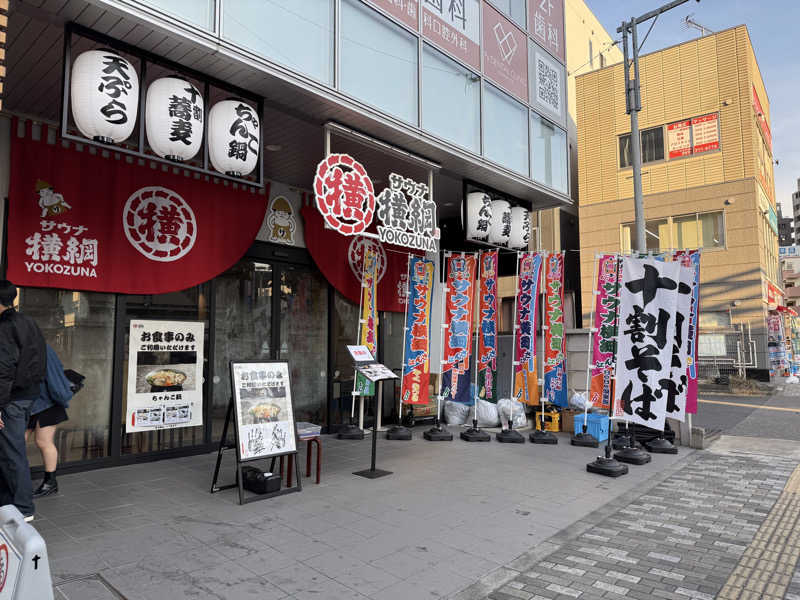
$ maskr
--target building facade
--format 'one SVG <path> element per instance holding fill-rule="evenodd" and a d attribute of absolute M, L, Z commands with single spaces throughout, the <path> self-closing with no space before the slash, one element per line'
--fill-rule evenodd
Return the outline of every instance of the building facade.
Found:
<path fill-rule="evenodd" d="M 791 207 L 793 223 L 792 222 L 793 243 L 797 243 L 798 235 L 800 231 L 800 178 L 797 181 L 797 191 L 792 193 L 791 203 Z"/>
<path fill-rule="evenodd" d="M 648 250 L 658 252 L 702 247 L 700 307 L 700 354 L 703 359 L 702 333 L 744 327 L 758 337 L 755 361 L 760 369 L 767 369 L 765 323 L 769 311 L 784 303 L 778 272 L 778 223 L 774 188 L 769 111 L 769 101 L 746 26 L 739 26 L 640 57 L 642 109 L 639 114 L 642 145 L 642 175 Z M 633 186 L 629 143 L 630 121 L 625 109 L 623 65 L 616 65 L 577 77 L 576 88 L 578 128 L 582 295 L 585 317 L 592 292 L 595 254 L 608 251 L 631 252 L 634 217 Z"/>
<path fill-rule="evenodd" d="M 374 187 L 375 194 L 399 180 L 425 185 L 434 204 L 441 250 L 474 251 L 487 247 L 467 242 L 463 223 L 466 193 L 477 190 L 529 211 L 570 204 L 564 11 L 562 2 L 468 0 L 450 4 L 435 0 L 316 0 L 270 2 L 73 0 L 55 5 L 16 4 L 8 20 L 5 88 L 0 123 L 0 193 L 7 224 L 2 231 L 3 272 L 21 286 L 18 308 L 35 318 L 65 365 L 87 376 L 86 387 L 71 401 L 69 421 L 58 430 L 60 461 L 76 469 L 208 451 L 218 444 L 230 396 L 228 361 L 246 359 L 290 361 L 296 417 L 334 431 L 349 419 L 354 367 L 345 345 L 356 343 L 359 321 L 360 276 L 367 247 L 379 255 L 381 268 L 378 290 L 378 359 L 394 369 L 401 368 L 409 248 L 359 237 L 347 237 L 327 228 L 315 206 L 315 173 L 321 161 L 338 153 L 354 157 L 366 171 L 359 185 Z M 137 429 L 130 422 L 147 414 L 132 405 L 150 374 L 131 358 L 132 322 L 162 323 L 158 338 L 181 336 L 181 357 L 189 349 L 201 370 L 189 380 L 197 402 L 189 409 L 166 411 L 184 424 Z M 199 152 L 176 164 L 158 151 L 146 116 L 153 82 L 172 76 L 188 82 L 188 116 L 180 117 L 187 99 L 169 100 L 172 141 L 185 141 L 190 120 L 202 131 Z M 75 110 L 95 89 L 106 95 L 101 112 L 108 122 L 131 118 L 132 130 L 114 144 L 98 143 L 78 122 Z M 75 89 L 81 57 L 101 48 L 113 52 L 94 86 Z M 212 137 L 214 109 L 232 98 L 238 119 L 213 135 L 246 135 L 219 148 Z M 398 390 L 386 385 L 382 404 L 385 420 L 396 419 Z M 204 333 L 188 347 L 175 324 L 189 321 Z M 219 165 L 257 154 L 255 170 L 243 173 Z M 148 361 L 162 349 L 137 331 Z M 138 83 L 139 112 L 125 113 L 118 104 L 135 96 Z M 507 251 L 499 275 L 514 275 L 512 252 Z M 432 336 L 432 371 L 438 371 L 438 336 Z M 442 303 L 436 296 L 432 312 L 436 332 Z M 147 213 L 156 197 L 166 212 Z M 428 253 L 439 266 L 441 254 Z"/>
<path fill-rule="evenodd" d="M 781 204 L 778 204 L 778 227 L 779 247 L 792 246 L 795 242 L 794 227 L 794 219 L 791 217 L 783 217 Z"/>

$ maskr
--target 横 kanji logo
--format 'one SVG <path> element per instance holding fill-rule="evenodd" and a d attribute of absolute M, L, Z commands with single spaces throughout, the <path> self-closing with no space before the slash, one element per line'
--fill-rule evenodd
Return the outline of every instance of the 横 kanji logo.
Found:
<path fill-rule="evenodd" d="M 364 232 L 372 221 L 376 204 L 373 185 L 362 165 L 347 154 L 332 154 L 318 164 L 314 184 L 314 188 L 317 208 L 324 218 L 326 225 L 345 235 L 355 235 Z"/>
<path fill-rule="evenodd" d="M 143 187 L 128 198 L 123 211 L 123 224 L 127 239 L 138 251 L 151 260 L 162 262 L 174 261 L 183 257 L 193 248 L 197 235 L 197 226 L 194 213 L 184 199 L 174 192 L 166 188 L 158 186 Z"/>
<path fill-rule="evenodd" d="M 387 262 L 387 258 L 385 250 L 382 244 L 375 240 L 360 236 L 353 239 L 348 248 L 348 259 L 351 270 L 358 281 L 362 283 L 364 267 L 363 261 L 368 249 L 371 249 L 377 262 L 376 266 L 377 282 L 380 282 L 386 272 Z"/>

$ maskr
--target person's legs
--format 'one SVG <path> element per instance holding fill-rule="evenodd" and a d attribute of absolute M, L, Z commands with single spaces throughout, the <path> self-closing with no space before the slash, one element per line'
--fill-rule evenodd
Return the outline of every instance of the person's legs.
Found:
<path fill-rule="evenodd" d="M 26 452 L 25 433 L 27 427 L 32 400 L 21 400 L 9 402 L 2 410 L 2 416 L 5 426 L 0 432 L 0 470 L 8 488 L 2 496 L 3 503 L 13 503 L 25 515 L 30 515 L 34 513 L 32 482 L 30 476 L 30 470 Z"/>
<path fill-rule="evenodd" d="M 55 473 L 57 464 L 58 454 L 54 441 L 56 426 L 54 425 L 42 426 L 40 422 L 37 422 L 35 433 L 35 438 L 36 444 L 42 455 L 45 470 L 44 479 L 33 495 L 35 499 L 55 494 L 59 491 Z"/>

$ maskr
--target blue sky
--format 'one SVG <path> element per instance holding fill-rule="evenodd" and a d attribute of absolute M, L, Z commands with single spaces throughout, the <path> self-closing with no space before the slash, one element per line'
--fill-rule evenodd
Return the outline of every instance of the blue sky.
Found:
<path fill-rule="evenodd" d="M 699 2 L 690 1 L 660 16 L 643 48 L 642 53 L 652 52 L 699 36 L 700 32 L 695 29 L 687 29 L 682 21 L 688 14 L 693 14 L 693 20 L 716 32 L 742 23 L 747 26 L 770 101 L 771 125 L 774 158 L 780 162 L 774 168 L 777 200 L 783 205 L 784 214 L 790 215 L 791 193 L 797 189 L 797 180 L 800 176 L 800 45 L 797 40 L 800 36 L 800 0 L 703 0 Z M 584 0 L 612 36 L 617 37 L 616 30 L 623 19 L 627 20 L 667 3 L 667 0 Z M 640 32 L 640 41 L 650 22 Z"/>

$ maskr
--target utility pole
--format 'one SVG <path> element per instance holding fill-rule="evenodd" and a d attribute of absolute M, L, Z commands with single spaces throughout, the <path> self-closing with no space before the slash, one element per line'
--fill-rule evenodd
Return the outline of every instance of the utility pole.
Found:
<path fill-rule="evenodd" d="M 625 83 L 626 113 L 630 114 L 631 126 L 630 142 L 632 158 L 635 214 L 636 246 L 636 251 L 643 253 L 647 252 L 644 209 L 641 178 L 641 143 L 638 122 L 638 113 L 641 109 L 639 66 L 639 48 L 637 32 L 637 25 L 657 17 L 661 14 L 684 3 L 689 0 L 674 0 L 659 8 L 627 21 L 623 21 L 617 32 L 622 33 L 623 43 Z M 631 35 L 632 53 L 632 61 L 629 60 L 628 39 Z M 633 68 L 633 78 L 630 77 L 631 61 Z"/>

